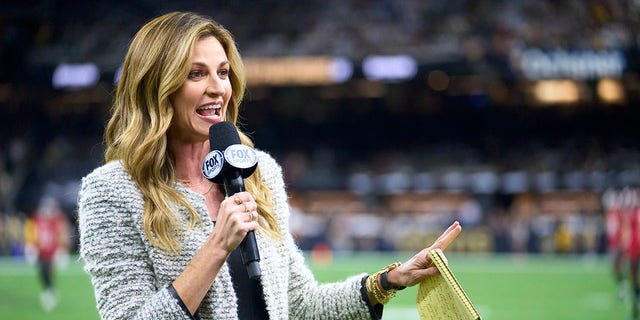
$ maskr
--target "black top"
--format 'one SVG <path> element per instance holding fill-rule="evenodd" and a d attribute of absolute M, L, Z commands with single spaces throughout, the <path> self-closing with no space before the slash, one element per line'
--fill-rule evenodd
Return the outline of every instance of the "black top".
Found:
<path fill-rule="evenodd" d="M 237 247 L 230 255 L 227 261 L 235 291 L 238 299 L 238 316 L 240 320 L 269 320 L 264 299 L 262 284 L 259 279 L 251 280 L 248 275 L 246 268 L 242 261 L 240 247 Z"/>

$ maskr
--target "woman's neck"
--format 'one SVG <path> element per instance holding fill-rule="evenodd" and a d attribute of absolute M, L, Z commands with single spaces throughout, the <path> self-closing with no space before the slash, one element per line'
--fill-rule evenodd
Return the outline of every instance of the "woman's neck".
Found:
<path fill-rule="evenodd" d="M 192 144 L 176 143 L 171 143 L 170 147 L 174 155 L 176 179 L 183 182 L 187 182 L 187 184 L 195 185 L 202 182 L 203 178 L 202 171 L 202 162 L 207 153 L 209 153 L 209 141 L 203 141 L 205 142 Z"/>

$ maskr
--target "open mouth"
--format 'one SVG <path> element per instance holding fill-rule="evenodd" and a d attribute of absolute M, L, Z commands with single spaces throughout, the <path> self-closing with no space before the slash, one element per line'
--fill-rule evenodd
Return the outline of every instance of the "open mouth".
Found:
<path fill-rule="evenodd" d="M 221 105 L 215 104 L 212 104 L 208 105 L 202 106 L 197 109 L 196 108 L 196 113 L 202 116 L 206 117 L 217 116 L 221 116 L 221 112 L 222 108 Z"/>

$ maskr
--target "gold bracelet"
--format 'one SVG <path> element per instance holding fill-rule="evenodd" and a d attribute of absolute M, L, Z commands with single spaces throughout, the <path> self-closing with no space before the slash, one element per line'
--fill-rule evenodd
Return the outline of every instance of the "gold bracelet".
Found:
<path fill-rule="evenodd" d="M 370 293 L 379 303 L 384 304 L 388 302 L 396 295 L 397 289 L 385 290 L 382 286 L 380 280 L 380 275 L 384 273 L 394 269 L 401 265 L 401 262 L 396 262 L 385 267 L 381 270 L 368 277 L 365 283 L 366 288 Z"/>
<path fill-rule="evenodd" d="M 380 288 L 378 284 L 378 275 L 377 273 L 368 278 L 367 281 L 368 286 L 367 287 L 369 291 L 372 295 L 378 302 L 383 304 L 389 301 L 395 294 L 394 292 L 385 291 L 383 294 L 383 292 Z"/>

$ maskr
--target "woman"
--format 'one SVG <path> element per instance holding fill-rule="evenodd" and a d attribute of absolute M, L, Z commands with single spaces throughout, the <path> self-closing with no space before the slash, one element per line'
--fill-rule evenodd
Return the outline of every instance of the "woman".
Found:
<path fill-rule="evenodd" d="M 125 58 L 122 75 L 117 88 L 111 118 L 105 131 L 105 164 L 84 178 L 79 196 L 80 252 L 94 287 L 99 313 L 103 319 L 362 319 L 380 318 L 383 306 L 400 287 L 413 285 L 438 271 L 428 265 L 427 250 L 437 247 L 444 249 L 460 232 L 459 223 L 454 223 L 433 246 L 425 249 L 404 264 L 397 263 L 371 276 L 360 274 L 339 283 L 318 285 L 288 231 L 289 212 L 281 168 L 267 153 L 258 150 L 258 168 L 245 182 L 245 191 L 226 197 L 221 186 L 204 179 L 201 170 L 202 160 L 209 151 L 209 126 L 222 121 L 236 123 L 245 85 L 242 61 L 230 33 L 211 19 L 192 13 L 173 12 L 154 19 L 141 28 L 132 41 Z M 262 277 L 257 281 L 249 280 L 237 258 L 237 248 L 247 232 L 255 231 L 261 259 Z M 250 139 L 239 131 L 242 144 L 252 146 Z"/>

